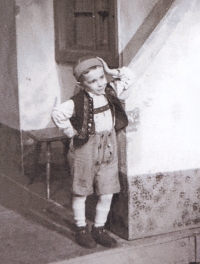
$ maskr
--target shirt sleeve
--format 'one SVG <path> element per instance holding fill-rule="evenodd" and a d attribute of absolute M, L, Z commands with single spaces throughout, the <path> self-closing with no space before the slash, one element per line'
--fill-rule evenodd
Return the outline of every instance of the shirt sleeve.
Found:
<path fill-rule="evenodd" d="M 128 98 L 130 91 L 129 91 L 134 79 L 134 75 L 133 71 L 129 68 L 124 66 L 120 69 L 118 69 L 119 72 L 117 76 L 113 76 L 113 81 L 110 82 L 110 84 L 115 90 L 119 99 L 124 100 Z"/>
<path fill-rule="evenodd" d="M 53 108 L 52 113 L 52 118 L 57 126 L 61 129 L 63 129 L 63 131 L 69 138 L 73 137 L 76 133 L 76 131 L 73 127 L 69 119 L 70 118 L 71 118 L 74 112 L 74 103 L 72 99 Z"/>

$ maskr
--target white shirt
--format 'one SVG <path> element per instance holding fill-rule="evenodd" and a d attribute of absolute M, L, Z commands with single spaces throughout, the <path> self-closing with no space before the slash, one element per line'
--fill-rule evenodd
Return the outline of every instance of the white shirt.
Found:
<path fill-rule="evenodd" d="M 94 114 L 95 132 L 98 133 L 106 131 L 111 131 L 113 127 L 113 119 L 112 114 L 110 109 L 109 109 L 105 111 L 97 114 Z M 93 99 L 93 107 L 94 109 L 97 108 L 104 106 L 108 104 L 108 101 L 105 95 L 96 95 L 89 92 L 90 97 L 94 98 Z"/>
<path fill-rule="evenodd" d="M 52 112 L 52 117 L 54 121 L 59 128 L 63 129 L 64 133 L 70 138 L 74 136 L 76 132 L 72 126 L 69 118 L 73 117 L 74 111 L 74 100 L 69 100 L 55 107 Z M 129 88 L 132 84 L 134 75 L 131 69 L 126 67 L 122 67 L 124 68 L 119 69 L 119 73 L 118 76 L 113 76 L 114 80 L 110 84 L 115 90 L 119 99 L 125 99 L 123 92 Z M 114 121 L 110 109 L 105 111 L 94 115 L 95 132 L 97 133 L 107 131 L 111 131 L 114 125 Z M 90 92 L 89 91 L 89 95 L 93 98 L 93 108 L 98 108 L 104 106 L 108 104 L 107 98 L 103 95 L 96 95 Z M 127 98 L 127 92 L 126 95 Z"/>

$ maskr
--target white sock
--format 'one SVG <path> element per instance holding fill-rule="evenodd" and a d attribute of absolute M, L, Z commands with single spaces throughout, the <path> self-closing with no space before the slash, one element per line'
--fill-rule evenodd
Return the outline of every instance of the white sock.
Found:
<path fill-rule="evenodd" d="M 74 215 L 75 222 L 78 227 L 85 226 L 86 226 L 85 211 L 85 206 L 86 196 L 74 196 L 72 202 L 72 207 Z"/>
<path fill-rule="evenodd" d="M 107 194 L 105 195 L 100 195 L 98 201 L 96 208 L 95 222 L 94 225 L 96 227 L 104 226 L 107 220 L 108 214 L 109 213 L 112 200 L 113 194 Z"/>

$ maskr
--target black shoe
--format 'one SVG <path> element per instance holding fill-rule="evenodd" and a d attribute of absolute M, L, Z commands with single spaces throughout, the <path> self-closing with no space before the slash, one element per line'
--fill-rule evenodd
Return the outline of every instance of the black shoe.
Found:
<path fill-rule="evenodd" d="M 91 235 L 89 231 L 88 226 L 83 226 L 85 227 L 77 227 L 76 234 L 76 242 L 80 245 L 85 248 L 95 248 L 97 246 L 96 243 Z"/>
<path fill-rule="evenodd" d="M 117 241 L 108 234 L 104 228 L 104 226 L 102 227 L 97 227 L 93 226 L 92 229 L 91 233 L 95 241 L 99 244 L 103 245 L 105 247 L 113 248 L 117 246 Z"/>

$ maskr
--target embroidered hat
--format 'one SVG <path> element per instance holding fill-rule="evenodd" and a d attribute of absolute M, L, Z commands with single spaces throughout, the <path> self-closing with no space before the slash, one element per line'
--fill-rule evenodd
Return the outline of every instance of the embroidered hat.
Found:
<path fill-rule="evenodd" d="M 93 56 L 85 56 L 81 58 L 80 58 L 75 65 L 73 71 L 74 76 L 76 79 L 78 81 L 83 72 L 92 67 L 99 66 L 103 66 L 101 61 L 97 58 Z"/>

